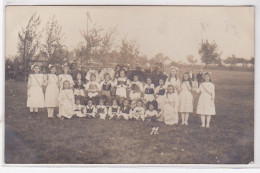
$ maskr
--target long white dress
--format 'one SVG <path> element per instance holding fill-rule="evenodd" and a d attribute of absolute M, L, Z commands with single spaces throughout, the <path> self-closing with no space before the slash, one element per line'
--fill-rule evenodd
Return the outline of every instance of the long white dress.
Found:
<path fill-rule="evenodd" d="M 216 114 L 214 101 L 215 95 L 215 87 L 213 83 L 209 82 L 202 82 L 199 87 L 196 91 L 197 93 L 201 92 L 198 103 L 197 110 L 197 114 L 206 115 L 214 115 Z"/>
<path fill-rule="evenodd" d="M 181 91 L 179 95 L 179 112 L 187 113 L 189 112 L 193 112 L 193 97 L 191 91 L 192 87 L 190 85 L 189 81 L 184 81 L 181 85 Z"/>
<path fill-rule="evenodd" d="M 47 85 L 45 93 L 45 107 L 55 107 L 59 106 L 59 89 L 57 83 L 58 82 L 58 78 L 56 74 L 48 74 L 47 77 Z"/>
<path fill-rule="evenodd" d="M 163 108 L 162 113 L 164 120 L 165 124 L 171 125 L 176 124 L 178 124 L 178 112 L 179 102 L 179 98 L 177 93 L 172 93 L 174 94 L 166 94 L 164 98 L 164 104 Z"/>
<path fill-rule="evenodd" d="M 74 102 L 75 104 L 73 90 L 71 89 L 63 89 L 60 91 L 59 98 L 59 115 L 58 115 L 59 117 L 63 116 L 70 119 L 74 114 Z"/>
<path fill-rule="evenodd" d="M 74 85 L 74 82 L 72 76 L 69 74 L 60 74 L 58 77 L 60 85 L 60 90 L 63 89 L 63 85 L 64 81 L 68 80 L 70 83 L 70 84 L 71 89 Z"/>
<path fill-rule="evenodd" d="M 44 95 L 42 87 L 43 86 L 44 76 L 43 74 L 30 74 L 28 80 L 28 90 L 27 107 L 34 108 L 43 108 L 44 106 Z"/>

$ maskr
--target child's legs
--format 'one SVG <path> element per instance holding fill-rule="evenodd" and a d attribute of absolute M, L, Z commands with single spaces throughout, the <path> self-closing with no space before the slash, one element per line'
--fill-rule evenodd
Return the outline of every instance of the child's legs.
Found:
<path fill-rule="evenodd" d="M 185 123 L 187 124 L 188 123 L 189 113 L 186 113 L 185 116 L 184 120 L 185 118 Z"/>
<path fill-rule="evenodd" d="M 185 122 L 185 113 L 182 112 L 181 115 L 182 120 L 182 124 L 186 123 Z"/>
<path fill-rule="evenodd" d="M 202 126 L 205 126 L 205 115 L 201 115 L 201 122 Z"/>
<path fill-rule="evenodd" d="M 48 117 L 53 117 L 54 109 L 55 108 L 50 107 L 48 108 L 47 109 L 48 113 Z"/>
<path fill-rule="evenodd" d="M 211 118 L 211 115 L 208 115 L 206 116 L 207 120 L 207 125 L 205 126 L 209 127 L 210 122 Z"/>
<path fill-rule="evenodd" d="M 33 112 L 34 110 L 34 108 L 30 107 L 30 112 Z"/>
<path fill-rule="evenodd" d="M 38 112 L 38 108 L 33 108 L 33 111 L 37 113 Z"/>

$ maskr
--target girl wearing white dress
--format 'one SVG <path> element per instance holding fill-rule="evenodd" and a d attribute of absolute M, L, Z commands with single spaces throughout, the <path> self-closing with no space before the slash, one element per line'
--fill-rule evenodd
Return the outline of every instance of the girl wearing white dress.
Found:
<path fill-rule="evenodd" d="M 179 97 L 179 111 L 181 114 L 182 121 L 182 125 L 188 125 L 188 123 L 189 113 L 193 112 L 193 97 L 191 91 L 192 93 L 192 82 L 190 76 L 188 72 L 185 72 L 183 75 L 183 79 L 181 85 Z"/>
<path fill-rule="evenodd" d="M 38 65 L 32 65 L 32 69 L 34 73 L 29 75 L 28 82 L 28 86 L 27 84 L 28 89 L 27 98 L 27 107 L 29 107 L 32 118 L 35 118 L 38 112 L 38 108 L 43 108 L 44 106 L 44 95 L 42 86 L 44 85 L 44 78 L 43 74 L 39 74 L 40 70 L 40 66 Z"/>
<path fill-rule="evenodd" d="M 74 114 L 74 110 L 73 110 L 75 102 L 73 91 L 70 87 L 70 82 L 66 80 L 63 83 L 63 88 L 64 89 L 60 90 L 59 99 L 59 112 L 58 117 L 61 119 L 71 119 Z"/>
<path fill-rule="evenodd" d="M 84 87 L 83 84 L 84 86 L 84 81 L 82 79 L 82 73 L 78 72 L 76 76 L 77 79 L 74 81 L 75 86 L 74 84 L 74 95 L 76 96 L 85 97 L 84 91 Z"/>
<path fill-rule="evenodd" d="M 120 107 L 118 103 L 118 100 L 116 99 L 112 99 L 111 103 L 112 101 L 112 103 L 110 107 L 109 108 L 108 113 L 109 119 L 116 118 L 120 118 Z"/>
<path fill-rule="evenodd" d="M 107 109 L 107 108 L 104 104 L 104 100 L 101 98 L 99 101 L 99 103 L 96 107 L 97 110 L 96 117 L 98 117 L 103 120 L 105 120 L 108 112 Z"/>
<path fill-rule="evenodd" d="M 123 70 L 121 70 L 119 74 L 119 76 L 116 80 L 115 82 L 116 90 L 116 97 L 117 95 L 120 99 L 124 98 L 127 98 L 127 89 L 129 84 L 129 80 L 127 78 L 125 74 L 125 71 Z"/>
<path fill-rule="evenodd" d="M 171 85 L 172 85 L 176 88 L 174 89 L 177 90 L 177 93 L 180 89 L 180 81 L 177 76 L 178 68 L 173 66 L 172 65 L 169 77 L 166 79 L 166 83 L 165 84 L 166 86 Z"/>
<path fill-rule="evenodd" d="M 144 98 L 145 98 L 147 102 L 152 101 L 156 98 L 154 98 L 155 89 L 154 84 L 153 85 L 151 77 L 148 77 L 147 80 L 147 82 L 144 87 Z"/>
<path fill-rule="evenodd" d="M 75 101 L 74 110 L 74 114 L 79 117 L 84 117 L 87 115 L 83 114 L 84 108 L 85 110 L 85 106 L 83 105 L 82 104 L 81 98 L 83 97 L 75 96 Z"/>
<path fill-rule="evenodd" d="M 155 96 L 156 100 L 158 103 L 158 111 L 160 112 L 164 104 L 164 98 L 166 91 L 166 86 L 164 84 L 164 79 L 159 79 L 159 86 L 156 87 L 155 92 Z"/>
<path fill-rule="evenodd" d="M 69 67 L 67 63 L 66 62 L 63 66 L 62 64 L 63 74 L 61 74 L 58 76 L 59 82 L 60 90 L 63 89 L 63 85 L 64 87 L 63 83 L 64 81 L 68 81 L 71 89 L 72 87 L 73 89 L 74 83 L 72 76 L 69 74 Z"/>
<path fill-rule="evenodd" d="M 205 124 L 208 129 L 210 126 L 210 122 L 211 116 L 216 114 L 214 101 L 215 99 L 215 87 L 213 83 L 211 81 L 211 75 L 209 72 L 205 72 L 207 73 L 204 73 L 204 82 L 200 84 L 199 88 L 195 91 L 198 93 L 201 93 L 199 99 L 197 109 L 197 114 L 200 114 L 201 116 L 201 123 L 202 123 L 201 127 L 205 127 Z M 207 123 L 206 125 L 206 121 L 207 119 Z"/>
<path fill-rule="evenodd" d="M 178 124 L 178 115 L 179 99 L 178 95 L 175 90 L 175 87 L 172 85 L 168 85 L 167 90 L 167 92 L 165 96 L 164 97 L 164 105 L 161 112 L 164 120 L 165 124 L 170 125 Z"/>
<path fill-rule="evenodd" d="M 47 85 L 45 95 L 45 106 L 47 109 L 48 114 L 48 118 L 53 118 L 54 116 L 53 117 L 54 112 L 54 108 L 59 106 L 59 98 L 58 77 L 55 73 L 56 73 L 56 67 L 52 65 L 49 65 L 50 73 L 51 74 L 47 74 Z"/>
<path fill-rule="evenodd" d="M 131 100 L 137 99 L 141 97 L 143 90 L 143 85 L 139 80 L 137 75 L 136 74 L 133 78 L 134 82 L 133 80 L 130 84 L 130 94 L 129 96 Z"/>

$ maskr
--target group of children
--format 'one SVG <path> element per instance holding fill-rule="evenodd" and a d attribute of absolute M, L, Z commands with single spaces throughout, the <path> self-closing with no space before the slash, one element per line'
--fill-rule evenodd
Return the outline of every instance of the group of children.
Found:
<path fill-rule="evenodd" d="M 204 73 L 204 82 L 199 84 L 195 81 L 192 81 L 189 73 L 185 71 L 181 82 L 177 76 L 178 68 L 172 67 L 169 75 L 167 79 L 159 78 L 159 85 L 155 86 L 153 82 L 153 78 L 147 76 L 145 82 L 139 80 L 138 74 L 134 75 L 132 81 L 128 79 L 124 70 L 120 70 L 117 75 L 112 68 L 105 68 L 99 73 L 93 69 L 89 71 L 84 78 L 80 71 L 75 76 L 75 80 L 69 73 L 69 66 L 65 63 L 62 67 L 64 73 L 57 76 L 55 66 L 49 65 L 50 73 L 46 75 L 40 73 L 40 65 L 33 65 L 32 69 L 34 73 L 29 75 L 28 84 L 28 95 L 27 104 L 33 117 L 37 116 L 38 108 L 47 107 L 48 117 L 54 117 L 54 108 L 59 106 L 59 112 L 57 116 L 61 119 L 71 119 L 73 116 L 91 118 L 110 119 L 140 120 L 150 122 L 161 121 L 169 125 L 178 124 L 179 112 L 182 120 L 182 125 L 188 125 L 189 114 L 193 112 L 193 97 L 192 92 L 200 93 L 197 109 L 197 114 L 201 114 L 201 119 L 202 127 L 209 127 L 211 115 L 215 115 L 215 103 L 214 105 L 215 93 L 214 85 L 211 81 L 211 73 Z M 44 89 L 46 85 L 46 89 L 44 93 Z"/>

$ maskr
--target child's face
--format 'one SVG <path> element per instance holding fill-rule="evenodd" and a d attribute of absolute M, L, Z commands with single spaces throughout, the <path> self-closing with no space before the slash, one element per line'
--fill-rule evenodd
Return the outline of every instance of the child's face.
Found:
<path fill-rule="evenodd" d="M 186 82 L 189 78 L 188 74 L 184 74 L 184 79 Z"/>
<path fill-rule="evenodd" d="M 171 70 L 171 75 L 172 77 L 176 75 L 177 71 L 174 69 Z"/>
<path fill-rule="evenodd" d="M 127 100 L 126 99 L 123 103 L 123 104 L 125 107 L 129 105 L 127 104 L 129 104 Z"/>
<path fill-rule="evenodd" d="M 64 73 L 68 73 L 69 68 L 67 67 L 69 66 L 66 66 L 63 68 L 64 72 Z"/>
<path fill-rule="evenodd" d="M 78 98 L 76 101 L 77 106 L 78 105 L 80 105 L 80 100 Z"/>
<path fill-rule="evenodd" d="M 88 101 L 88 106 L 92 106 L 93 102 L 92 101 Z"/>
<path fill-rule="evenodd" d="M 77 74 L 77 79 L 80 80 L 81 80 L 81 74 Z"/>
<path fill-rule="evenodd" d="M 151 82 L 152 82 L 150 78 L 147 79 L 147 84 L 151 84 Z"/>
<path fill-rule="evenodd" d="M 105 76 L 105 81 L 109 81 L 110 80 L 110 76 L 111 75 L 107 74 Z"/>
<path fill-rule="evenodd" d="M 39 73 L 40 69 L 39 70 L 39 66 L 36 66 L 33 68 L 35 73 Z"/>
<path fill-rule="evenodd" d="M 104 101 L 102 100 L 100 100 L 99 103 L 99 105 L 103 106 L 104 105 Z"/>
<path fill-rule="evenodd" d="M 161 86 L 165 85 L 164 84 L 164 81 L 163 80 L 159 80 L 160 87 Z"/>
<path fill-rule="evenodd" d="M 138 101 L 137 104 L 138 107 L 141 107 L 142 106 L 142 102 L 140 101 Z"/>
<path fill-rule="evenodd" d="M 52 67 L 54 68 L 51 68 L 51 72 L 53 75 L 56 71 L 56 68 Z"/>
<path fill-rule="evenodd" d="M 117 106 L 117 101 L 115 100 L 113 100 L 112 104 L 115 106 Z"/>
<path fill-rule="evenodd" d="M 154 110 L 154 107 L 151 103 L 149 106 L 149 110 L 151 111 Z"/>
<path fill-rule="evenodd" d="M 125 77 L 125 72 L 124 71 L 120 71 L 120 77 Z"/>
<path fill-rule="evenodd" d="M 69 82 L 64 82 L 63 85 L 64 90 L 65 89 L 69 89 L 70 85 L 69 86 Z"/>
<path fill-rule="evenodd" d="M 208 74 L 204 76 L 205 81 L 208 82 L 209 82 L 210 78 L 210 76 Z"/>
<path fill-rule="evenodd" d="M 91 75 L 90 80 L 92 81 L 96 81 L 96 76 L 95 75 Z"/>
<path fill-rule="evenodd" d="M 134 78 L 133 78 L 136 83 L 138 80 L 138 76 L 134 76 Z"/>
<path fill-rule="evenodd" d="M 174 93 L 174 88 L 173 87 L 169 87 L 168 90 L 168 91 L 170 94 Z"/>

